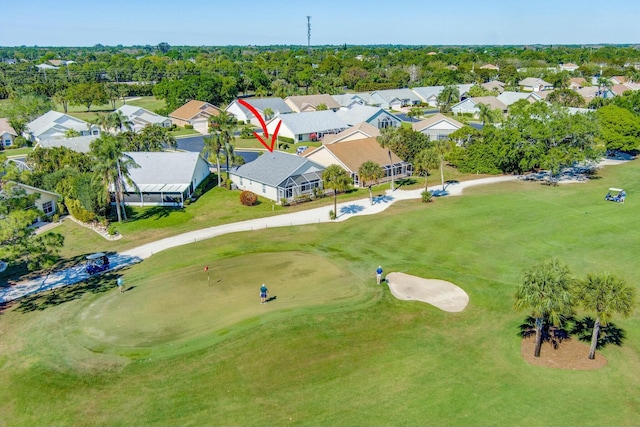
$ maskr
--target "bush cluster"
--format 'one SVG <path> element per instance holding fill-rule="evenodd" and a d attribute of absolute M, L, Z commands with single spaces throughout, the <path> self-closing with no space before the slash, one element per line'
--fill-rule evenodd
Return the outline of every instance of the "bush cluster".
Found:
<path fill-rule="evenodd" d="M 241 192 L 240 197 L 241 204 L 245 206 L 253 206 L 257 202 L 257 198 L 258 198 L 256 194 L 250 191 L 245 190 Z"/>
<path fill-rule="evenodd" d="M 82 206 L 79 200 L 71 199 L 66 202 L 67 209 L 71 215 L 79 221 L 87 223 L 92 221 L 97 217 L 94 213 L 89 211 Z"/>

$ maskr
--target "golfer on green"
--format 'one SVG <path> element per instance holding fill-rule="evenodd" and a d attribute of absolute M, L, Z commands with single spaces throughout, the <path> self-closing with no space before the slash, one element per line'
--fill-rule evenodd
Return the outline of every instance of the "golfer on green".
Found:
<path fill-rule="evenodd" d="M 382 278 L 383 270 L 381 266 L 380 264 L 376 270 L 376 274 L 377 284 L 380 285 L 381 283 Z"/>
<path fill-rule="evenodd" d="M 262 284 L 261 289 L 260 287 L 260 292 L 261 304 L 264 304 L 266 301 L 267 296 L 268 292 L 268 289 L 265 284 Z"/>

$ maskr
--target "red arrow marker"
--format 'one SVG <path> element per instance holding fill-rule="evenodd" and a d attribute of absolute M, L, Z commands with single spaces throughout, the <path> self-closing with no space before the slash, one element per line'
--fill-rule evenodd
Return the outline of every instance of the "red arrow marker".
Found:
<path fill-rule="evenodd" d="M 242 105 L 249 109 L 259 121 L 261 125 L 264 134 L 267 139 L 269 136 L 266 124 L 263 119 L 259 112 L 252 106 L 244 100 L 239 99 L 238 102 Z M 278 132 L 282 121 L 280 120 L 277 125 L 274 133 L 272 136 L 270 145 L 266 142 L 254 131 L 254 135 L 261 143 L 264 146 L 271 152 L 273 151 L 277 137 Z"/>

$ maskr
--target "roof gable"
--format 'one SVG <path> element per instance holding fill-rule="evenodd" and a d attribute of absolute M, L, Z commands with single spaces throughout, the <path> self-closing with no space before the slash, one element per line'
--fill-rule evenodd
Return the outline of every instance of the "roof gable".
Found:
<path fill-rule="evenodd" d="M 433 116 L 429 118 L 416 123 L 412 124 L 413 129 L 420 132 L 429 129 L 440 129 L 444 128 L 451 129 L 459 129 L 463 127 L 463 124 L 459 122 L 452 118 L 446 116 L 440 113 L 438 113 Z M 446 123 L 444 127 L 442 123 Z"/>
<path fill-rule="evenodd" d="M 196 100 L 191 100 L 168 115 L 171 117 L 187 121 L 201 114 L 209 116 L 216 116 L 220 113 L 220 109 L 210 103 Z"/>

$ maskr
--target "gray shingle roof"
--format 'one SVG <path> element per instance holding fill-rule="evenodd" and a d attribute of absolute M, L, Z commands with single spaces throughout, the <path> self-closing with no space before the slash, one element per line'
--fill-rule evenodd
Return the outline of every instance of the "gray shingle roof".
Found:
<path fill-rule="evenodd" d="M 52 139 L 40 141 L 37 145 L 43 148 L 65 147 L 69 149 L 77 152 L 86 153 L 90 152 L 90 143 L 99 137 L 96 135 L 87 135 L 83 136 L 68 138 Z"/>
<path fill-rule="evenodd" d="M 275 187 L 279 186 L 285 180 L 306 165 L 321 171 L 324 167 L 303 157 L 278 151 L 266 152 L 255 160 L 238 167 L 230 171 L 231 174 Z"/>
<path fill-rule="evenodd" d="M 49 129 L 57 125 L 64 129 L 74 129 L 80 132 L 88 130 L 88 124 L 82 120 L 76 118 L 63 113 L 51 110 L 27 124 L 28 129 L 34 136 L 38 136 L 45 132 Z"/>
<path fill-rule="evenodd" d="M 349 108 L 342 108 L 334 113 L 343 121 L 349 125 L 354 125 L 362 122 L 366 122 L 376 115 L 385 111 L 378 107 L 359 105 L 361 104 L 356 104 Z M 395 117 L 392 113 L 386 113 L 391 116 Z M 400 119 L 396 117 L 397 121 L 401 121 Z"/>
<path fill-rule="evenodd" d="M 282 98 L 276 97 L 271 98 L 247 98 L 242 100 L 253 106 L 257 111 L 264 112 L 265 108 L 270 108 L 276 115 L 281 114 L 285 114 L 292 113 L 291 108 L 286 104 Z M 246 115 L 252 115 L 248 109 L 238 102 L 238 105 Z"/>
<path fill-rule="evenodd" d="M 140 167 L 129 169 L 129 174 L 131 178 L 137 185 L 141 187 L 141 191 L 151 191 L 150 188 L 154 186 L 175 186 L 176 191 L 182 191 L 190 185 L 200 154 L 193 152 L 126 152 L 125 154 L 131 157 Z"/>

